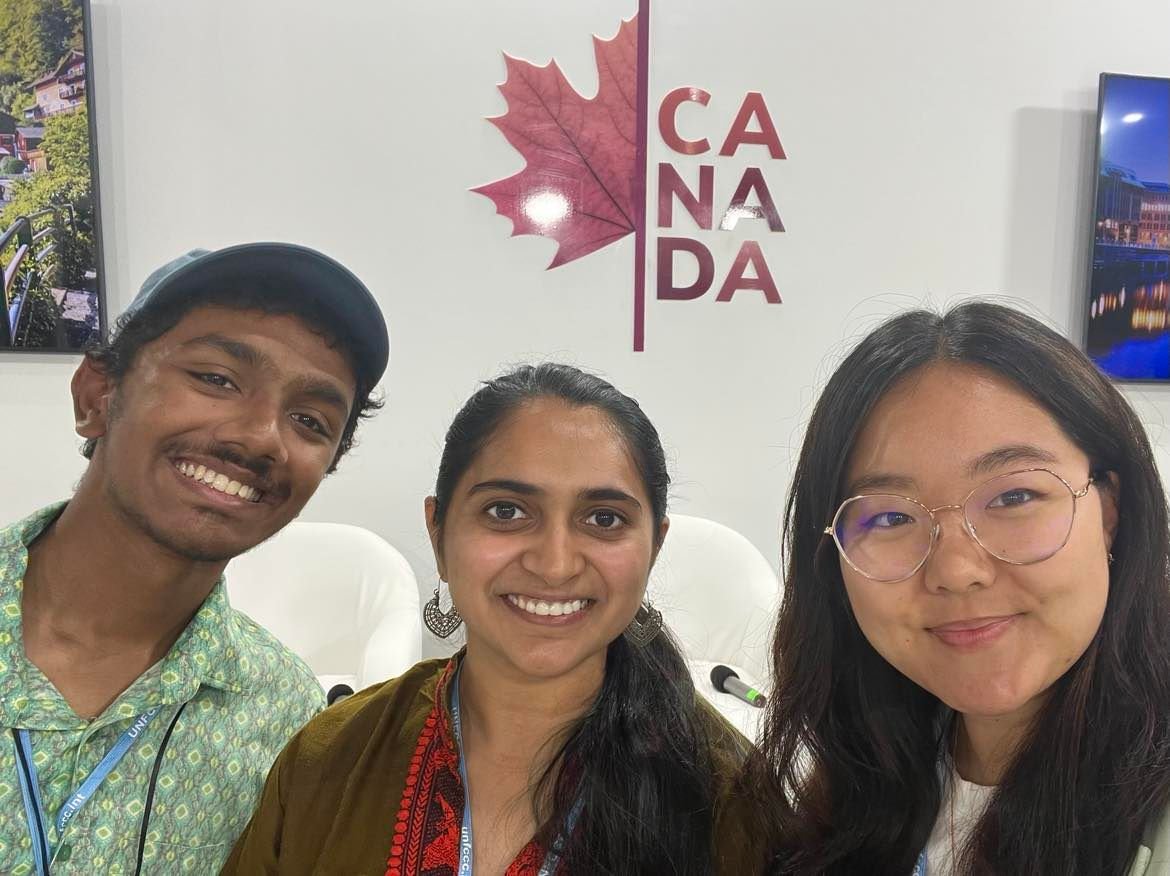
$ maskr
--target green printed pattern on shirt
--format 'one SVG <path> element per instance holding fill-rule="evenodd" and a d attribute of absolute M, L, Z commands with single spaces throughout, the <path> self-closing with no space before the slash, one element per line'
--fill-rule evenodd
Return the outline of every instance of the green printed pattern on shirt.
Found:
<path fill-rule="evenodd" d="M 217 873 L 254 809 L 270 765 L 291 736 L 324 704 L 323 692 L 307 666 L 249 618 L 231 608 L 221 579 L 166 657 L 140 677 L 98 719 L 81 720 L 43 674 L 25 658 L 21 635 L 21 595 L 28 545 L 65 507 L 55 504 L 0 532 L 0 873 L 19 875 L 36 873 L 17 772 L 13 728 L 29 729 L 53 852 L 52 874 L 133 874 L 149 781 L 162 741 L 180 706 L 186 702 L 161 761 L 145 842 L 143 874 Z M 163 710 L 58 838 L 54 822 L 58 810 L 139 714 L 158 704 Z"/>

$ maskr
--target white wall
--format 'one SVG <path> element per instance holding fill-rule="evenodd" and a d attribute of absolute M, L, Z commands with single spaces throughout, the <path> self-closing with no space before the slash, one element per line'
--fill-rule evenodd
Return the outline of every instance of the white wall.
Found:
<path fill-rule="evenodd" d="M 746 90 L 764 92 L 790 159 L 765 168 L 788 232 L 764 243 L 785 304 L 767 307 L 747 292 L 729 303 L 649 301 L 647 352 L 634 354 L 629 341 L 632 238 L 554 271 L 543 271 L 556 246 L 535 237 L 509 238 L 510 224 L 468 188 L 519 170 L 521 158 L 483 118 L 502 112 L 503 51 L 542 63 L 553 55 L 583 93 L 596 88 L 590 35 L 610 36 L 637 8 L 634 0 L 550 3 L 542 0 L 388 2 L 384 0 L 93 0 L 97 124 L 111 312 L 119 312 L 151 268 L 194 245 L 214 247 L 248 239 L 290 239 L 314 245 L 344 261 L 369 283 L 390 317 L 393 348 L 386 411 L 361 431 L 362 445 L 310 503 L 304 518 L 352 522 L 375 530 L 404 551 L 428 591 L 434 579 L 421 513 L 449 418 L 479 379 L 516 360 L 557 356 L 602 372 L 640 399 L 664 436 L 675 467 L 675 510 L 715 518 L 742 531 L 775 561 L 779 510 L 815 391 L 849 343 L 894 309 L 926 301 L 942 305 L 960 293 L 1004 293 L 1080 337 L 1097 73 L 1104 70 L 1170 76 L 1170 6 L 1162 0 L 1136 0 L 1123 9 L 1102 2 L 989 0 L 980 4 L 822 0 L 655 0 L 652 36 L 650 165 L 673 158 L 654 131 L 653 112 L 667 89 L 694 84 L 714 94 L 710 107 L 685 118 L 717 143 Z M 74 359 L 0 357 L 0 521 L 67 494 L 83 466 L 72 435 L 67 383 Z M 1170 394 L 1143 388 L 1135 397 L 1163 456 L 1170 451 L 1163 424 Z M 716 176 L 717 205 L 726 199 L 745 160 L 724 160 Z"/>

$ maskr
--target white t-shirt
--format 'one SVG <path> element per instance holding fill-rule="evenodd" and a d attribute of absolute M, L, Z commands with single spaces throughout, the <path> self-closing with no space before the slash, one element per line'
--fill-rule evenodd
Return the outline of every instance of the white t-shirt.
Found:
<path fill-rule="evenodd" d="M 927 876 L 956 876 L 954 868 L 954 854 L 964 848 L 971 832 L 981 817 L 995 790 L 994 786 L 985 786 L 966 781 L 952 770 L 949 782 L 947 782 L 938 815 L 926 846 Z M 953 849 L 952 844 L 952 823 L 953 827 Z"/>

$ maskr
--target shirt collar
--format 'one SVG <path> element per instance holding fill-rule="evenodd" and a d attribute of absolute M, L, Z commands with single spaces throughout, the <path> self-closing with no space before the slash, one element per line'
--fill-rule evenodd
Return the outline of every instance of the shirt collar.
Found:
<path fill-rule="evenodd" d="M 16 582 L 18 586 L 27 562 L 27 548 L 63 511 L 68 502 L 60 501 L 49 505 L 36 511 L 22 520 L 0 530 L 0 561 L 10 562 L 19 559 L 19 576 Z M 7 577 L 0 577 L 0 582 L 7 582 Z M 23 557 L 16 557 L 17 552 Z"/>
<path fill-rule="evenodd" d="M 258 684 L 261 669 L 247 645 L 239 614 L 230 605 L 222 575 L 166 656 L 157 666 L 159 684 L 148 693 L 137 681 L 110 707 L 120 712 L 163 703 L 186 702 L 194 696 L 201 684 L 244 695 Z M 8 726 L 15 726 L 18 720 L 28 720 L 30 712 L 45 712 L 44 719 L 53 724 L 60 723 L 48 713 L 70 712 L 62 700 L 60 710 L 43 701 L 47 689 L 61 699 L 26 657 L 23 649 L 21 600 L 30 544 L 57 518 L 68 503 L 60 501 L 39 510 L 0 531 L 0 693 L 0 719 Z M 30 693 L 39 701 L 33 703 Z"/>
<path fill-rule="evenodd" d="M 62 729 L 77 729 L 80 721 L 48 681 L 25 656 L 23 647 L 21 602 L 24 576 L 27 565 L 27 546 L 57 518 L 66 503 L 62 502 L 42 508 L 26 518 L 0 530 L 0 719 L 4 726 L 49 726 Z"/>
<path fill-rule="evenodd" d="M 164 693 L 172 689 L 177 702 L 184 690 L 191 695 L 200 683 L 234 693 L 248 694 L 258 682 L 261 670 L 245 640 L 239 614 L 230 604 L 222 575 L 162 663 L 162 681 Z"/>
<path fill-rule="evenodd" d="M 23 519 L 0 530 L 0 673 L 19 665 L 14 656 L 23 659 L 21 599 L 28 558 L 28 547 L 59 515 L 65 506 L 66 502 L 58 502 L 41 509 Z"/>

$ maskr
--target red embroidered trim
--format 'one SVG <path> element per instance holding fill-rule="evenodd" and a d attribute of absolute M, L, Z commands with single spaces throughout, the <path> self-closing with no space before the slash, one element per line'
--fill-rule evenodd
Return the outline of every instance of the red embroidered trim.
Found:
<path fill-rule="evenodd" d="M 454 666 L 453 662 L 448 665 L 436 686 L 435 701 L 421 731 L 409 767 L 396 819 L 385 876 L 416 876 L 420 874 L 454 874 L 457 870 L 460 825 L 464 801 L 455 749 L 446 726 L 446 718 L 442 703 Z"/>
<path fill-rule="evenodd" d="M 396 819 L 385 876 L 453 876 L 457 872 L 461 825 L 465 796 L 458 769 L 458 757 L 444 705 L 448 686 L 456 664 L 452 660 L 437 683 L 434 703 L 421 731 L 409 767 Z M 504 876 L 536 876 L 543 861 L 544 853 L 534 840 L 527 845 L 508 868 Z"/>
<path fill-rule="evenodd" d="M 533 840 L 524 848 L 505 872 L 505 876 L 538 876 L 540 867 L 543 863 L 545 855 L 544 850 Z M 560 873 L 559 865 L 555 872 Z"/>

